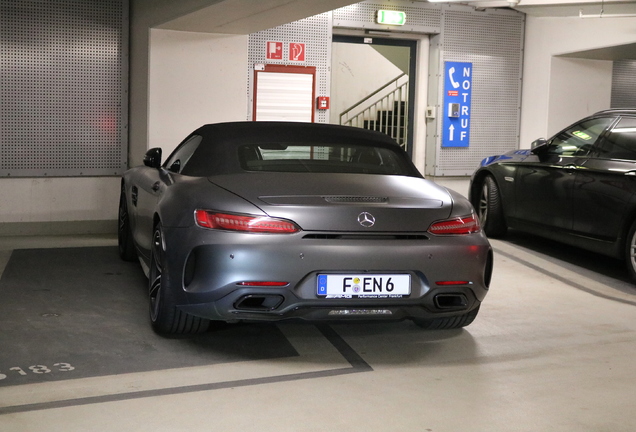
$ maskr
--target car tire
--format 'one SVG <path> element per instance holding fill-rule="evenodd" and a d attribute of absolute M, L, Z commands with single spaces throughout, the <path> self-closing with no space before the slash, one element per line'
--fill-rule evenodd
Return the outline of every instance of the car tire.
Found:
<path fill-rule="evenodd" d="M 478 307 L 465 314 L 456 316 L 425 320 L 421 319 L 414 319 L 413 321 L 420 327 L 427 330 L 445 330 L 462 328 L 471 324 L 475 319 L 479 311 L 479 305 Z"/>
<path fill-rule="evenodd" d="M 636 221 L 634 221 L 628 231 L 628 235 L 626 240 L 625 251 L 625 260 L 628 272 L 632 282 L 636 283 Z"/>
<path fill-rule="evenodd" d="M 507 227 L 504 216 L 502 202 L 500 192 L 497 184 L 494 178 L 488 175 L 482 183 L 477 209 L 479 219 L 485 234 L 489 237 L 495 238 L 500 237 L 504 237 L 507 231 Z"/>
<path fill-rule="evenodd" d="M 118 249 L 121 259 L 128 261 L 134 261 L 136 258 L 136 252 L 132 237 L 132 233 L 130 225 L 129 215 L 127 207 L 127 203 L 124 186 L 122 185 L 120 196 L 118 223 Z"/>
<path fill-rule="evenodd" d="M 211 321 L 202 318 L 193 316 L 182 311 L 177 308 L 171 290 L 166 284 L 165 271 L 165 255 L 166 247 L 162 227 L 159 222 L 154 229 L 151 250 L 151 256 L 149 274 L 149 299 L 151 324 L 154 331 L 161 334 L 195 334 L 202 333 L 208 330 Z"/>

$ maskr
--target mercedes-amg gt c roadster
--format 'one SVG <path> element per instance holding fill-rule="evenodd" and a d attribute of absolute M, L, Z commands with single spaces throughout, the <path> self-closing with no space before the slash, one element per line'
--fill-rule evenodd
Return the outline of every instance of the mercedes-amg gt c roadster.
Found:
<path fill-rule="evenodd" d="M 139 260 L 149 280 L 150 317 L 153 328 L 160 333 L 196 333 L 206 331 L 212 322 L 271 321 L 288 319 L 323 320 L 392 320 L 411 319 L 424 328 L 443 329 L 465 327 L 475 319 L 489 287 L 493 264 L 492 250 L 469 201 L 460 195 L 423 178 L 399 145 L 385 134 L 357 128 L 311 123 L 271 122 L 239 122 L 204 125 L 189 135 L 162 164 L 160 148 L 152 148 L 146 153 L 143 166 L 132 168 L 122 176 L 119 210 L 119 253 L 124 260 Z"/>

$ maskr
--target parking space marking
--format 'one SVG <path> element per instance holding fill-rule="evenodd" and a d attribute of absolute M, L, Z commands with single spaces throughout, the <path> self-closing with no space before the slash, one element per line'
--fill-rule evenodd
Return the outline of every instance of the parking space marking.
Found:
<path fill-rule="evenodd" d="M 12 252 L 12 250 L 0 250 L 0 278 L 1 278 L 5 268 L 10 259 Z"/>
<path fill-rule="evenodd" d="M 279 326 L 281 331 L 298 352 L 298 357 L 240 362 L 107 376 L 4 387 L 0 389 L 0 415 L 12 413 L 159 396 L 299 380 L 371 371 L 371 367 L 334 331 L 329 326 L 319 326 L 283 324 Z"/>
<path fill-rule="evenodd" d="M 531 269 L 579 290 L 598 297 L 630 305 L 636 306 L 636 297 L 633 293 L 631 284 L 615 279 L 582 269 L 578 272 L 568 269 L 564 262 L 560 262 L 554 258 L 548 259 L 543 254 L 529 250 L 519 246 L 509 244 L 503 241 L 492 241 L 495 253 L 501 256 L 517 262 Z M 629 290 L 618 290 L 625 285 L 629 285 Z"/>

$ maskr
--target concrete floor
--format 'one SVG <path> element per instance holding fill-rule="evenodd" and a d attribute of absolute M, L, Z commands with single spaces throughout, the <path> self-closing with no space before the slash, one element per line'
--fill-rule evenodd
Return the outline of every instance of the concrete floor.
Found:
<path fill-rule="evenodd" d="M 15 365 L 0 365 L 0 432 L 137 431 L 430 431 L 434 432 L 561 431 L 636 431 L 634 387 L 636 380 L 636 288 L 626 280 L 621 263 L 554 243 L 513 233 L 507 241 L 492 241 L 496 256 L 495 272 L 490 292 L 475 323 L 460 331 L 423 331 L 409 322 L 317 326 L 293 322 L 277 326 L 300 355 L 281 359 L 248 361 L 238 359 L 230 363 L 16 385 L 1 382 Z M 115 245 L 113 237 L 52 238 L 0 238 L 0 272 L 4 268 L 13 249 L 24 248 Z"/>

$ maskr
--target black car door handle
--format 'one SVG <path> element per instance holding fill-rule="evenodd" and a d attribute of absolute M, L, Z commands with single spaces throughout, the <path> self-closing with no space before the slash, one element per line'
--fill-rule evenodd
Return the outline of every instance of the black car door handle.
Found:
<path fill-rule="evenodd" d="M 563 170 L 564 169 L 568 171 L 573 171 L 577 169 L 577 166 L 573 164 L 571 164 L 563 166 Z"/>
<path fill-rule="evenodd" d="M 151 189 L 156 192 L 157 191 L 160 189 L 160 182 L 156 181 L 158 182 L 156 182 L 152 185 Z"/>

